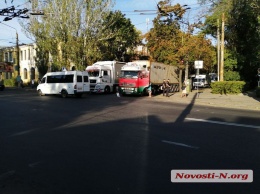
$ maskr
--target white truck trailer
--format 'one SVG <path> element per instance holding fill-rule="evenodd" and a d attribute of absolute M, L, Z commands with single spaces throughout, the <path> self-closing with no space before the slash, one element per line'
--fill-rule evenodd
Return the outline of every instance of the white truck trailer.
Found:
<path fill-rule="evenodd" d="M 88 67 L 86 69 L 89 75 L 90 85 L 90 91 L 96 93 L 106 93 L 115 92 L 119 84 L 119 79 L 121 68 L 122 66 L 126 64 L 125 62 L 109 61 L 99 61 Z"/>

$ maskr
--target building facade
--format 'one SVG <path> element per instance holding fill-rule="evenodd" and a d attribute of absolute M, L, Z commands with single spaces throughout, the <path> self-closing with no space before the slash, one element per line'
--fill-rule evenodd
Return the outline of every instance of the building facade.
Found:
<path fill-rule="evenodd" d="M 35 47 L 36 49 L 36 44 L 29 44 L 25 45 L 20 45 L 19 48 L 18 53 L 16 47 L 9 47 L 1 48 L 0 55 L 0 64 L 1 62 L 0 71 L 0 79 L 2 80 L 6 80 L 15 78 L 19 76 L 23 81 L 23 83 L 30 83 L 32 79 L 33 80 L 38 80 L 39 74 L 38 70 L 35 63 L 36 52 Z M 18 56 L 19 53 L 19 58 Z"/>
<path fill-rule="evenodd" d="M 36 45 L 34 44 L 29 44 L 25 45 L 19 46 L 19 53 L 20 65 L 19 63 L 20 69 L 20 76 L 24 83 L 28 83 L 32 81 L 30 80 L 38 80 L 39 76 L 39 73 L 35 63 L 36 51 Z"/>

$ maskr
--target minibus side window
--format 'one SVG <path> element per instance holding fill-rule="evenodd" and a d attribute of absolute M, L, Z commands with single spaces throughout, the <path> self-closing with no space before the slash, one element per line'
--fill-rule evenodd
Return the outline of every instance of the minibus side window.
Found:
<path fill-rule="evenodd" d="M 47 83 L 73 83 L 73 75 L 50 75 L 52 76 L 47 76 Z"/>
<path fill-rule="evenodd" d="M 84 82 L 88 82 L 88 76 L 84 76 Z"/>
<path fill-rule="evenodd" d="M 64 75 L 63 78 L 63 83 L 73 83 L 73 75 Z"/>
<path fill-rule="evenodd" d="M 77 76 L 77 82 L 82 82 L 82 76 Z"/>
<path fill-rule="evenodd" d="M 40 83 L 45 83 L 46 77 L 44 77 L 42 78 Z"/>

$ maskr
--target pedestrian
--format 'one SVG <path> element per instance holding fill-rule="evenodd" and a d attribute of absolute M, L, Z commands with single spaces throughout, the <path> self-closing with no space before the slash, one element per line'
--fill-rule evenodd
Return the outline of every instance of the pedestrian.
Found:
<path fill-rule="evenodd" d="M 21 78 L 20 83 L 20 87 L 23 88 L 24 88 L 23 80 Z"/>
<path fill-rule="evenodd" d="M 31 81 L 31 87 L 33 90 L 34 86 L 35 83 L 33 78 Z"/>
<path fill-rule="evenodd" d="M 152 93 L 151 82 L 148 87 L 148 91 L 149 97 L 152 97 Z"/>
<path fill-rule="evenodd" d="M 118 87 L 116 87 L 116 93 L 117 97 L 120 97 L 120 88 Z"/>
<path fill-rule="evenodd" d="M 169 78 L 166 82 L 166 97 L 169 97 L 169 92 L 171 85 L 170 87 L 170 82 Z"/>
<path fill-rule="evenodd" d="M 182 92 L 181 97 L 184 98 L 182 97 L 187 97 L 187 88 L 185 84 L 183 84 L 182 88 Z"/>
<path fill-rule="evenodd" d="M 166 80 L 164 78 L 162 86 L 163 93 L 163 97 L 165 95 L 166 91 Z"/>

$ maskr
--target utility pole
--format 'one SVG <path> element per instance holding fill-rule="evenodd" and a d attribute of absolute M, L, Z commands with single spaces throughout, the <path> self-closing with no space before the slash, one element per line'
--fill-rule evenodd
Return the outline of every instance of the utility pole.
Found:
<path fill-rule="evenodd" d="M 225 23 L 224 19 L 225 21 L 225 16 L 223 12 L 222 17 L 222 26 L 221 41 L 221 55 L 220 70 L 220 81 L 224 81 L 224 31 Z"/>
<path fill-rule="evenodd" d="M 17 31 L 16 32 L 16 51 L 17 65 L 18 76 L 20 76 L 20 64 L 19 49 L 19 39 Z"/>
<path fill-rule="evenodd" d="M 218 78 L 217 76 L 218 79 L 217 79 L 219 82 L 219 78 L 220 74 L 219 76 L 220 66 L 220 40 L 219 25 L 219 19 L 217 19 L 217 74 Z"/>

